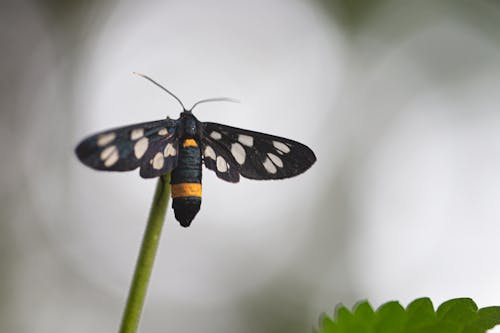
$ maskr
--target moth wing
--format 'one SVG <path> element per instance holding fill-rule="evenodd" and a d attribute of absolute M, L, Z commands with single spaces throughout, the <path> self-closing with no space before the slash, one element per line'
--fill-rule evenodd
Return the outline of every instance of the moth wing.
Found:
<path fill-rule="evenodd" d="M 177 166 L 178 160 L 178 144 L 179 140 L 173 135 L 158 142 L 151 146 L 143 157 L 140 169 L 140 176 L 143 178 L 151 178 L 163 175 L 172 170 Z"/>
<path fill-rule="evenodd" d="M 202 148 L 203 161 L 206 167 L 216 173 L 217 177 L 223 180 L 234 183 L 239 182 L 240 176 L 240 167 L 226 147 L 216 140 L 205 136 L 202 142 Z"/>
<path fill-rule="evenodd" d="M 206 167 L 217 172 L 218 177 L 226 180 L 222 176 L 232 179 L 237 177 L 228 175 L 229 171 L 221 173 L 216 164 L 221 158 L 228 163 L 234 173 L 238 173 L 245 178 L 261 180 L 289 178 L 300 174 L 307 170 L 316 161 L 316 157 L 310 148 L 296 141 L 276 136 L 215 123 L 203 122 L 204 134 L 202 151 Z"/>
<path fill-rule="evenodd" d="M 76 155 L 82 163 L 96 170 L 115 171 L 127 171 L 135 169 L 144 164 L 145 159 L 149 162 L 150 155 L 154 156 L 153 152 L 161 149 L 174 140 L 176 127 L 176 121 L 171 119 L 165 119 L 156 121 L 142 123 L 121 127 L 115 128 L 97 133 L 86 138 L 79 143 L 75 150 Z M 164 163 L 174 167 L 172 162 Z"/>

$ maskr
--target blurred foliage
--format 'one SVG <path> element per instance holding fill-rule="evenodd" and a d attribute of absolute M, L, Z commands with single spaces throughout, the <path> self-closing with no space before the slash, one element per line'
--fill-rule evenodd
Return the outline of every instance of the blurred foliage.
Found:
<path fill-rule="evenodd" d="M 84 8 L 91 5 L 93 1 L 89 1 L 75 0 L 71 1 L 59 0 L 38 0 L 41 9 L 44 9 L 47 15 L 49 15 L 50 21 L 60 21 L 68 18 L 69 16 L 78 15 L 81 13 Z"/>
<path fill-rule="evenodd" d="M 315 0 L 326 9 L 343 28 L 347 30 L 357 30 L 357 29 L 368 15 L 388 0 L 374 0 L 370 1 L 354 0 Z"/>
<path fill-rule="evenodd" d="M 119 1 L 111 0 L 101 2 L 93 0 L 86 1 L 78 0 L 69 1 L 59 0 L 35 0 L 38 4 L 39 8 L 46 18 L 46 23 L 53 28 L 56 34 L 60 33 L 67 34 L 70 40 L 81 33 L 86 30 L 81 24 L 88 24 L 97 25 L 100 17 L 105 17 L 110 14 L 112 10 Z"/>
<path fill-rule="evenodd" d="M 500 307 L 496 306 L 479 309 L 475 303 L 470 298 L 462 298 L 454 299 L 444 302 L 435 312 L 430 298 L 420 298 L 409 304 L 406 310 L 396 301 L 385 303 L 375 311 L 367 301 L 357 304 L 352 311 L 341 305 L 337 307 L 333 319 L 326 315 L 321 318 L 318 333 L 383 333 L 466 333 L 483 333 L 500 323 Z"/>
<path fill-rule="evenodd" d="M 397 29 L 392 30 L 392 33 L 401 33 L 400 30 L 411 32 L 429 20 L 438 19 L 443 16 L 455 15 L 465 22 L 469 22 L 481 26 L 485 25 L 489 26 L 493 25 L 498 26 L 497 14 L 500 9 L 500 1 L 494 0 L 479 0 L 475 1 L 461 0 L 421 1 L 417 2 L 409 0 L 404 1 L 398 0 L 374 0 L 370 1 L 352 0 L 313 0 L 328 13 L 332 20 L 339 24 L 342 29 L 349 34 L 364 33 L 368 32 L 366 24 L 372 17 L 378 13 L 383 12 L 400 11 L 401 16 L 405 17 L 405 20 L 399 22 L 395 21 L 391 21 L 390 27 L 393 28 L 397 25 Z M 412 15 L 407 16 L 408 12 Z"/>

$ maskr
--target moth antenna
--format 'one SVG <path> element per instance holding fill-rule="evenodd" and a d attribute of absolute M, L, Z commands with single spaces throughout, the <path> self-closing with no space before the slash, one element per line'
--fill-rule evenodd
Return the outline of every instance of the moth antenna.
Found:
<path fill-rule="evenodd" d="M 211 102 L 222 101 L 227 102 L 240 103 L 240 101 L 236 99 L 227 97 L 217 97 L 215 98 L 210 98 L 201 100 L 194 103 L 190 110 L 191 111 L 198 105 L 202 103 Z"/>
<path fill-rule="evenodd" d="M 179 102 L 185 112 L 186 110 L 186 109 L 184 105 L 180 99 L 174 94 L 166 88 L 160 84 L 155 81 L 151 78 L 146 75 L 137 72 L 133 72 L 133 74 L 140 76 L 148 80 L 159 87 L 165 91 Z"/>

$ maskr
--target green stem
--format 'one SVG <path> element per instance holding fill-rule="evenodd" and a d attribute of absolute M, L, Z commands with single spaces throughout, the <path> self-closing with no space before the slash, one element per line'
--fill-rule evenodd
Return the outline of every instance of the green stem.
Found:
<path fill-rule="evenodd" d="M 159 178 L 157 184 L 153 202 L 150 213 L 136 265 L 125 309 L 123 315 L 119 333 L 135 333 L 138 326 L 155 257 L 160 237 L 170 193 L 170 173 Z"/>

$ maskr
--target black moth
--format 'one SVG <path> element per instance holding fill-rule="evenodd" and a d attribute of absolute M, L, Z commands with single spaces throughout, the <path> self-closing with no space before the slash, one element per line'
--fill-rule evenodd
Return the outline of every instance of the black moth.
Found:
<path fill-rule="evenodd" d="M 209 169 L 214 171 L 218 177 L 226 181 L 235 183 L 239 181 L 240 175 L 246 178 L 261 180 L 290 178 L 304 172 L 317 160 L 311 149 L 301 143 L 285 138 L 209 122 L 200 122 L 192 113 L 192 108 L 201 103 L 215 101 L 232 101 L 227 98 L 215 98 L 198 101 L 189 111 L 185 108 L 182 102 L 168 90 L 145 75 L 138 74 L 162 88 L 176 99 L 184 107 L 179 119 L 167 119 L 136 124 L 107 130 L 85 138 L 76 148 L 76 154 L 82 163 L 94 169 L 110 171 L 128 171 L 140 167 L 140 176 L 144 178 L 158 177 L 171 172 L 172 205 L 176 218 L 182 226 L 188 227 L 200 208 L 201 198 L 202 162 Z"/>

